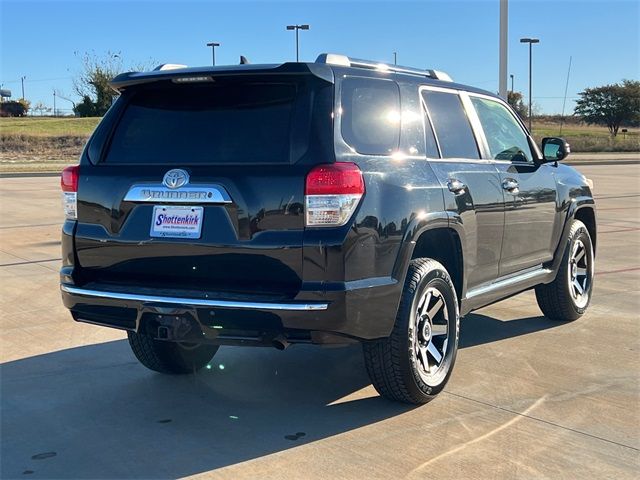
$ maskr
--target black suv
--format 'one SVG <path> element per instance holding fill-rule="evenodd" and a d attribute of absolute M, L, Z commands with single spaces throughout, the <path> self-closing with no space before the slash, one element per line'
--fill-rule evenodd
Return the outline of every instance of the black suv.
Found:
<path fill-rule="evenodd" d="M 580 318 L 589 304 L 593 285 L 596 232 L 595 207 L 589 180 L 572 168 L 558 164 L 570 150 L 559 138 L 545 138 L 540 151 L 516 114 L 503 100 L 488 92 L 457 84 L 441 72 L 386 65 L 325 53 L 316 62 L 191 68 L 167 64 L 151 72 L 119 74 L 111 84 L 121 94 L 88 141 L 79 165 L 67 168 L 61 176 L 64 201 L 62 295 L 75 320 L 126 330 L 134 355 L 148 368 L 165 373 L 189 373 L 206 366 L 221 345 L 286 347 L 294 343 L 333 344 L 362 342 L 368 373 L 377 391 L 388 398 L 424 404 L 443 389 L 452 371 L 458 346 L 460 316 L 533 287 L 542 312 L 551 319 L 565 321 Z"/>

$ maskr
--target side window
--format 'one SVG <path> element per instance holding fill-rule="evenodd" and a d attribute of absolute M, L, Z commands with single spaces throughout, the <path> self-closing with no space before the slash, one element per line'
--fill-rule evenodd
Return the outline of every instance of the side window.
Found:
<path fill-rule="evenodd" d="M 476 110 L 486 137 L 492 158 L 499 160 L 518 162 L 533 162 L 533 155 L 525 132 L 508 109 L 500 103 L 492 100 L 471 96 L 471 100 Z"/>
<path fill-rule="evenodd" d="M 398 149 L 400 136 L 400 95 L 398 85 L 394 82 L 386 80 L 355 78 L 346 78 L 342 83 L 342 90 L 341 105 L 342 109 L 341 122 L 341 131 L 343 139 L 360 154 L 387 155 Z"/>
<path fill-rule="evenodd" d="M 461 101 L 457 94 L 426 90 L 423 93 L 423 98 L 427 106 L 434 125 L 435 131 L 440 147 L 442 158 L 461 158 L 480 159 L 479 152 L 472 129 Z"/>

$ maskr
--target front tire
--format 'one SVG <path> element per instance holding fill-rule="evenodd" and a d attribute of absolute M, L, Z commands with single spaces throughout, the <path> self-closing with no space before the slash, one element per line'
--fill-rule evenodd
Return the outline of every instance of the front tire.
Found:
<path fill-rule="evenodd" d="M 557 275 L 555 280 L 551 283 L 537 286 L 535 290 L 538 304 L 544 315 L 550 319 L 560 321 L 572 321 L 577 319 L 585 313 L 591 300 L 594 275 L 594 255 L 591 237 L 584 223 L 578 220 L 573 220 L 570 230 L 569 237 Z"/>
<path fill-rule="evenodd" d="M 457 353 L 459 333 L 459 313 L 456 292 L 447 270 L 437 261 L 430 259 L 415 259 L 410 263 L 395 324 L 391 335 L 387 338 L 363 344 L 365 363 L 370 378 L 375 389 L 383 396 L 389 399 L 414 404 L 423 404 L 433 399 L 445 386 L 451 374 Z"/>
<path fill-rule="evenodd" d="M 128 331 L 128 338 L 131 349 L 140 363 L 151 370 L 166 374 L 183 374 L 194 373 L 207 365 L 216 353 L 219 347 L 215 345 L 203 344 L 190 344 L 157 340 L 148 335 Z"/>

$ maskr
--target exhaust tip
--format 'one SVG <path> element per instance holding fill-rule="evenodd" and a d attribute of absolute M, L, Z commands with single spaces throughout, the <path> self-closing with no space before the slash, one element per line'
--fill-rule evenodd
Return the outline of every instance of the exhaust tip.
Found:
<path fill-rule="evenodd" d="M 279 335 L 273 338 L 272 343 L 273 347 L 279 350 L 284 350 L 290 346 L 290 344 L 287 340 L 283 335 Z"/>

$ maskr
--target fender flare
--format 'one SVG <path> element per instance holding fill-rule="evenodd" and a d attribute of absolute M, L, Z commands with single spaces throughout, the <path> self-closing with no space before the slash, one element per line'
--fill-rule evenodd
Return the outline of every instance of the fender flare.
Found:
<path fill-rule="evenodd" d="M 555 250 L 553 259 L 550 266 L 554 274 L 552 280 L 555 279 L 564 254 L 564 250 L 569 237 L 571 226 L 571 222 L 575 218 L 578 211 L 587 208 L 593 210 L 594 215 L 595 217 L 595 202 L 592 197 L 580 196 L 571 199 L 567 210 L 560 240 Z"/>
<path fill-rule="evenodd" d="M 418 241 L 423 234 L 433 230 L 448 230 L 456 234 L 460 242 L 460 250 L 464 255 L 465 245 L 464 228 L 460 218 L 455 213 L 451 212 L 442 211 L 440 212 L 433 212 L 425 214 L 410 221 L 406 228 L 396 260 L 393 268 L 392 275 L 403 286 L 409 266 L 411 260 Z M 460 299 L 462 299 L 466 289 L 466 266 L 463 258 L 460 264 L 462 280 L 460 287 L 461 291 Z"/>

